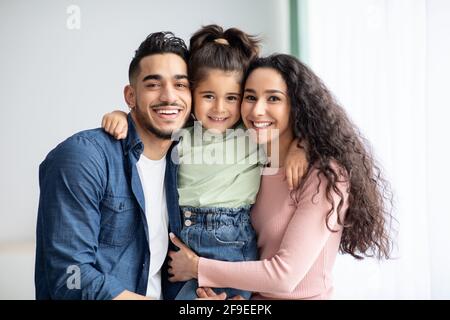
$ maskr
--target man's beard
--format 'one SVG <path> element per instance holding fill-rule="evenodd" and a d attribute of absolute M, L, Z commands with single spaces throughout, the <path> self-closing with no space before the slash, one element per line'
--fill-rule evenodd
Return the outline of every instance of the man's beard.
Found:
<path fill-rule="evenodd" d="M 138 105 L 134 108 L 136 115 L 137 121 L 146 129 L 157 137 L 157 138 L 165 140 L 171 140 L 173 132 L 173 130 L 169 131 L 164 131 L 159 129 L 155 127 L 151 121 L 146 113 L 142 112 Z M 152 106 L 152 108 L 154 107 L 167 106 L 177 106 L 179 105 L 169 104 L 160 104 L 157 106 Z"/>

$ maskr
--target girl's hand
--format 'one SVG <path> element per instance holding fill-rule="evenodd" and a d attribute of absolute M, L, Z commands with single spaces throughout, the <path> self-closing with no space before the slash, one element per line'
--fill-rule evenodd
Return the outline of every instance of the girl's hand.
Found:
<path fill-rule="evenodd" d="M 205 288 L 199 287 L 196 292 L 199 298 L 195 299 L 198 300 L 225 300 L 227 296 L 225 292 L 223 292 L 219 294 L 215 293 L 211 288 Z M 247 300 L 242 297 L 243 296 L 238 295 L 228 299 L 231 300 Z"/>
<path fill-rule="evenodd" d="M 286 178 L 289 186 L 289 190 L 293 190 L 298 188 L 300 183 L 301 179 L 307 171 L 308 167 L 308 162 L 306 150 L 305 151 L 306 146 L 301 143 L 301 147 L 298 146 L 299 142 L 298 137 L 291 143 L 285 162 Z"/>
<path fill-rule="evenodd" d="M 104 115 L 102 121 L 102 128 L 109 134 L 114 137 L 118 140 L 126 138 L 128 130 L 127 114 L 122 111 L 114 111 Z"/>
<path fill-rule="evenodd" d="M 169 281 L 173 282 L 182 281 L 186 281 L 198 277 L 198 268 L 199 258 L 197 255 L 172 233 L 170 233 L 170 238 L 173 244 L 179 248 L 179 251 L 170 251 L 168 254 L 171 260 L 170 259 L 168 263 L 169 267 L 168 272 L 174 276 L 169 277 Z"/>
<path fill-rule="evenodd" d="M 195 300 L 226 300 L 227 296 L 225 292 L 223 292 L 219 294 L 215 293 L 211 288 L 204 287 L 206 288 L 199 287 L 196 291 L 198 298 Z"/>

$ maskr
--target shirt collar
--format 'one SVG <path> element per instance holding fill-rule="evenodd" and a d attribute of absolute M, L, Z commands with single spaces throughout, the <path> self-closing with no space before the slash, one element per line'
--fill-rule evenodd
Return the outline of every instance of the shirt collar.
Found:
<path fill-rule="evenodd" d="M 125 139 L 121 140 L 123 151 L 126 156 L 131 150 L 136 150 L 139 155 L 143 152 L 144 148 L 143 142 L 142 142 L 136 129 L 136 125 L 130 113 L 127 115 L 128 127 L 128 131 L 127 135 Z M 177 145 L 179 141 L 173 141 L 167 153 L 167 154 L 171 155 L 172 149 Z"/>
<path fill-rule="evenodd" d="M 136 148 L 136 150 L 139 154 L 142 153 L 144 147 L 136 129 L 136 126 L 131 115 L 131 113 L 129 113 L 127 117 L 128 125 L 128 132 L 126 138 L 122 140 L 122 145 L 124 154 L 127 155 L 131 150 Z"/>

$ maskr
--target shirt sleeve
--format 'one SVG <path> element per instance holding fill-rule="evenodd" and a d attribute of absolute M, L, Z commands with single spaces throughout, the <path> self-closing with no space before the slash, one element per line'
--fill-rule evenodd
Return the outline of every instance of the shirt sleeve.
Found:
<path fill-rule="evenodd" d="M 304 187 L 298 196 L 298 201 L 295 212 L 287 227 L 278 251 L 273 257 L 259 261 L 229 262 L 200 258 L 199 263 L 199 286 L 208 287 L 228 287 L 250 291 L 274 293 L 292 293 L 315 262 L 330 236 L 331 232 L 326 225 L 326 217 L 332 207 L 326 196 L 326 178 L 322 175 L 317 175 L 318 170 L 313 170 L 305 182 Z M 337 193 L 333 191 L 332 196 L 335 206 L 329 220 L 329 227 L 333 229 L 337 224 L 337 209 L 340 199 Z M 344 209 L 348 198 L 347 183 L 339 182 L 338 187 L 344 198 Z"/>
<path fill-rule="evenodd" d="M 40 276 L 46 281 L 52 299 L 112 299 L 125 290 L 118 279 L 102 272 L 95 267 L 100 227 L 100 203 L 106 187 L 106 177 L 104 157 L 90 140 L 82 137 L 71 137 L 53 150 L 41 165 L 39 174 L 40 184 L 40 195 L 38 225 L 38 244 L 41 248 L 45 274 Z"/>

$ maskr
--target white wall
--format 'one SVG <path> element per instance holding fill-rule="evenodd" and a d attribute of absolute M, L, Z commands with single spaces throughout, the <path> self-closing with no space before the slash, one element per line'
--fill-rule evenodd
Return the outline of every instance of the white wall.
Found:
<path fill-rule="evenodd" d="M 427 37 L 428 41 L 427 66 L 427 106 L 430 112 L 427 120 L 428 134 L 428 148 L 427 152 L 428 170 L 428 182 L 429 192 L 427 196 L 429 201 L 428 212 L 430 216 L 430 243 L 437 244 L 431 247 L 431 267 L 432 275 L 431 279 L 432 293 L 432 299 L 450 299 L 450 243 L 449 239 L 450 217 L 449 190 L 450 171 L 447 167 L 450 159 L 449 125 L 450 115 L 449 77 L 450 73 L 450 0 L 428 0 L 427 7 Z"/>
<path fill-rule="evenodd" d="M 129 62 L 140 43 L 152 31 L 170 30 L 187 41 L 192 33 L 202 25 L 215 23 L 228 27 L 234 26 L 250 33 L 260 35 L 264 41 L 264 52 L 288 50 L 288 0 L 192 0 L 188 1 L 180 0 L 119 0 L 113 1 L 93 0 L 1 0 L 0 5 L 0 37 L 1 41 L 0 60 L 0 144 L 2 152 L 0 165 L 0 298 L 34 298 L 32 281 L 35 226 L 39 192 L 38 185 L 38 165 L 56 144 L 78 131 L 99 126 L 102 114 L 112 109 L 124 107 L 122 91 L 126 83 Z M 81 11 L 80 29 L 71 30 L 67 28 L 67 8 L 71 5 L 77 5 Z"/>

